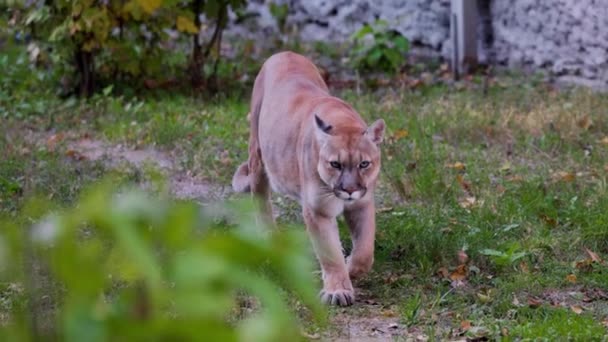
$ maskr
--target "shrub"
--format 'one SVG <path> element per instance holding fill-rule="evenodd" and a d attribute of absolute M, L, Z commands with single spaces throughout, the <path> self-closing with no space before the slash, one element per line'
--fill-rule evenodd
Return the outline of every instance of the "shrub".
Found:
<path fill-rule="evenodd" d="M 399 33 L 388 28 L 388 24 L 385 21 L 379 20 L 372 24 L 366 24 L 351 37 L 354 44 L 351 54 L 351 60 L 353 67 L 359 70 L 365 71 L 397 72 L 405 61 L 405 55 L 409 50 L 409 41 Z"/>
<path fill-rule="evenodd" d="M 10 259 L 10 263 L 0 263 L 0 295 L 3 283 L 15 288 L 24 287 L 22 300 L 13 304 L 8 323 L 0 327 L 0 340 L 49 338 L 65 340 L 99 341 L 120 339 L 153 340 L 225 340 L 280 341 L 301 338 L 296 321 L 286 303 L 285 297 L 293 296 L 311 309 L 315 317 L 320 318 L 321 310 L 312 281 L 311 262 L 301 231 L 270 230 L 256 222 L 252 205 L 247 202 L 215 207 L 212 214 L 192 202 L 179 202 L 149 197 L 138 191 L 113 192 L 107 184 L 90 190 L 70 209 L 49 211 L 47 206 L 35 201 L 25 209 L 23 217 L 11 223 L 0 220 L 0 261 Z M 238 318 L 238 299 L 256 297 L 260 305 L 243 318 Z M 42 296 L 55 302 L 45 315 L 44 308 L 36 303 Z M 39 269 L 47 270 L 50 278 L 45 281 Z M 50 317 L 48 322 L 39 322 L 45 316 Z"/>

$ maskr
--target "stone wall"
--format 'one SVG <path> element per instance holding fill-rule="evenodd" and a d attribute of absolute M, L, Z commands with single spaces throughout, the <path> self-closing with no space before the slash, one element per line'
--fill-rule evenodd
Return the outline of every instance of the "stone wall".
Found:
<path fill-rule="evenodd" d="M 492 23 L 483 31 L 485 36 L 480 35 L 480 58 L 485 61 L 490 55 L 494 62 L 511 66 L 529 66 L 548 71 L 567 80 L 601 88 L 608 88 L 608 0 L 478 0 L 486 3 L 487 22 Z M 450 57 L 449 26 L 450 0 L 273 0 L 277 3 L 287 3 L 289 7 L 288 23 L 299 28 L 300 37 L 307 40 L 344 41 L 364 24 L 379 19 L 386 20 L 392 28 L 407 37 L 414 45 L 427 47 L 446 58 Z M 257 18 L 234 27 L 233 34 L 258 36 L 277 32 L 276 24 L 269 11 L 267 1 L 253 0 L 248 5 L 248 10 L 257 14 Z"/>
<path fill-rule="evenodd" d="M 510 1 L 494 0 L 491 4 L 491 12 L 494 40 L 492 45 L 497 61 L 510 65 L 530 65 L 548 70 L 555 74 L 573 82 L 582 83 L 593 87 L 604 88 L 608 87 L 608 0 L 518 0 Z"/>

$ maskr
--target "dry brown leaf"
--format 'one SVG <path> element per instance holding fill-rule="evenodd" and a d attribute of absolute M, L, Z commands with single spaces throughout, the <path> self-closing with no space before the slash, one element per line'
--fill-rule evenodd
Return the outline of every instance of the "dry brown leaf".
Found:
<path fill-rule="evenodd" d="M 528 274 L 529 272 L 529 268 L 527 262 L 523 261 L 521 261 L 519 265 L 519 267 L 522 273 Z"/>
<path fill-rule="evenodd" d="M 86 160 L 87 158 L 86 156 L 75 150 L 71 149 L 70 149 L 66 151 L 66 156 L 79 161 Z"/>
<path fill-rule="evenodd" d="M 556 219 L 548 216 L 545 214 L 541 214 L 540 217 L 541 220 L 546 224 L 552 227 L 558 226 L 557 225 L 558 223 Z"/>
<path fill-rule="evenodd" d="M 442 267 L 438 269 L 437 274 L 444 278 L 448 278 L 449 276 L 449 272 L 447 268 L 446 267 Z"/>
<path fill-rule="evenodd" d="M 536 298 L 530 297 L 528 299 L 528 306 L 532 308 L 537 308 L 541 306 L 542 305 L 542 301 Z"/>
<path fill-rule="evenodd" d="M 606 327 L 607 329 L 608 327 L 608 317 L 606 318 L 602 321 L 602 325 Z"/>
<path fill-rule="evenodd" d="M 466 166 L 461 162 L 456 162 L 452 164 L 447 164 L 446 167 L 461 171 L 461 170 L 465 170 Z"/>
<path fill-rule="evenodd" d="M 603 137 L 601 140 L 598 141 L 599 143 L 604 145 L 608 145 L 608 136 Z"/>
<path fill-rule="evenodd" d="M 477 202 L 475 197 L 473 196 L 467 196 L 460 199 L 459 200 L 459 204 L 462 208 L 467 209 L 468 209 L 474 206 L 476 203 Z"/>
<path fill-rule="evenodd" d="M 555 181 L 560 181 L 569 183 L 574 181 L 576 177 L 577 176 L 573 173 L 572 172 L 558 171 L 553 174 L 552 177 Z"/>
<path fill-rule="evenodd" d="M 510 175 L 506 177 L 505 176 L 505 180 L 516 183 L 521 182 L 524 180 L 522 176 L 518 175 Z"/>
<path fill-rule="evenodd" d="M 384 309 L 386 310 L 382 310 L 381 313 L 384 317 L 396 317 L 397 315 L 397 314 L 394 310 L 388 309 Z"/>
<path fill-rule="evenodd" d="M 50 150 L 54 150 L 54 149 L 58 143 L 62 141 L 64 137 L 64 134 L 62 133 L 56 133 L 58 134 L 54 134 L 49 137 L 46 142 L 47 148 Z"/>
<path fill-rule="evenodd" d="M 471 327 L 472 326 L 470 321 L 468 320 L 463 320 L 462 322 L 461 320 L 460 326 L 463 331 L 466 331 L 470 329 Z"/>
<path fill-rule="evenodd" d="M 571 309 L 574 313 L 578 314 L 581 314 L 583 312 L 583 308 L 579 305 L 573 305 L 569 307 L 571 308 Z"/>
<path fill-rule="evenodd" d="M 570 274 L 566 276 L 566 280 L 571 283 L 576 283 L 577 281 L 577 276 L 574 274 Z"/>
<path fill-rule="evenodd" d="M 585 130 L 587 130 L 591 127 L 593 123 L 591 119 L 588 115 L 586 115 L 577 121 L 577 125 L 581 128 Z"/>
<path fill-rule="evenodd" d="M 602 263 L 602 260 L 598 255 L 587 248 L 585 248 L 586 253 L 589 255 L 592 261 L 598 263 Z"/>
<path fill-rule="evenodd" d="M 465 264 L 461 264 L 450 275 L 450 279 L 454 281 L 460 281 L 465 280 L 468 274 L 468 269 L 466 265 Z"/>
<path fill-rule="evenodd" d="M 584 259 L 586 260 L 581 260 L 576 262 L 574 267 L 582 271 L 589 271 L 592 269 L 591 264 L 594 262 L 590 259 Z"/>
<path fill-rule="evenodd" d="M 512 303 L 515 306 L 520 306 L 521 304 L 516 296 L 514 295 Z"/>
<path fill-rule="evenodd" d="M 409 136 L 409 132 L 407 130 L 403 129 L 400 129 L 394 132 L 393 137 L 395 140 L 398 140 Z"/>

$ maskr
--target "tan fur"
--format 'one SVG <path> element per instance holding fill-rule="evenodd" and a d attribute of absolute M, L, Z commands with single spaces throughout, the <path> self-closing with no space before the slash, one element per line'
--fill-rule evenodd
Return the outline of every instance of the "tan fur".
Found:
<path fill-rule="evenodd" d="M 317 68 L 306 57 L 290 52 L 283 52 L 274 55 L 265 62 L 255 81 L 250 108 L 249 160 L 237 169 L 232 181 L 235 191 L 244 192 L 250 191 L 262 200 L 264 216 L 271 221 L 270 189 L 293 198 L 301 204 L 306 227 L 323 271 L 323 289 L 320 296 L 324 302 L 340 305 L 351 305 L 354 301 L 354 292 L 350 277 L 358 277 L 369 271 L 373 263 L 375 224 L 375 214 L 373 194 L 380 167 L 380 151 L 377 145 L 382 141 L 384 130 L 384 121 L 380 120 L 368 127 L 357 112 L 345 102 L 330 95 L 327 87 Z M 343 212 L 350 229 L 353 243 L 353 251 L 345 263 L 339 238 L 336 217 Z"/>

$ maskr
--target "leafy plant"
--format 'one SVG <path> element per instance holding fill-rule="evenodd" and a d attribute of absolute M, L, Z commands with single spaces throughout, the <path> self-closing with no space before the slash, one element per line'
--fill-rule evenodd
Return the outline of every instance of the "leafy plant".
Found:
<path fill-rule="evenodd" d="M 285 33 L 285 27 L 287 19 L 289 12 L 289 7 L 287 3 L 282 4 L 278 4 L 272 1 L 269 5 L 269 9 L 271 14 L 275 19 L 277 21 L 277 25 L 281 33 Z"/>
<path fill-rule="evenodd" d="M 386 21 L 378 20 L 372 24 L 366 24 L 350 38 L 355 45 L 350 53 L 352 65 L 357 69 L 363 71 L 397 72 L 405 61 L 405 55 L 409 50 L 409 41 L 396 31 L 390 30 Z"/>
<path fill-rule="evenodd" d="M 311 309 L 314 317 L 321 318 L 321 309 L 311 277 L 311 261 L 302 232 L 272 230 L 255 222 L 253 207 L 249 202 L 216 207 L 212 211 L 201 213 L 197 204 L 152 198 L 133 190 L 114 192 L 107 184 L 90 189 L 72 209 L 49 211 L 46 204 L 33 201 L 19 220 L 8 224 L 3 220 L 0 226 L 0 253 L 4 254 L 2 260 L 14 260 L 9 264 L 0 264 L 0 285 L 5 282 L 24 288 L 28 302 L 13 306 L 8 325 L 0 327 L 1 340 L 51 338 L 94 341 L 122 339 L 150 340 L 163 339 L 256 340 L 273 341 L 299 339 L 300 335 L 296 322 L 286 303 L 286 296 L 293 296 Z M 260 305 L 253 305 L 253 313 L 239 316 L 239 299 L 256 297 Z M 36 303 L 41 296 L 53 299 L 56 309 L 46 312 Z M 35 270 L 36 266 L 48 269 L 51 279 L 46 281 Z M 46 316 L 51 322 L 39 321 Z"/>
<path fill-rule="evenodd" d="M 522 252 L 519 244 L 513 243 L 504 252 L 492 249 L 485 249 L 480 251 L 480 254 L 488 256 L 493 260 L 496 265 L 501 267 L 505 266 L 512 265 L 517 261 L 521 259 L 527 255 L 527 252 Z"/>
<path fill-rule="evenodd" d="M 203 76 L 205 64 L 215 65 L 209 78 L 215 78 L 223 30 L 227 23 L 229 9 L 235 10 L 246 4 L 245 0 L 182 1 L 174 0 L 115 0 L 101 1 L 79 0 L 70 1 L 61 0 L 48 2 L 30 1 L 13 1 L 0 4 L 0 10 L 4 11 L 8 25 L 17 35 L 30 37 L 38 59 L 45 57 L 46 68 L 50 67 L 70 82 L 70 93 L 89 97 L 99 88 L 100 80 L 115 82 L 119 80 L 140 80 L 144 77 L 157 76 L 161 71 L 174 68 L 174 58 L 181 62 L 180 71 L 185 71 L 193 86 L 197 87 L 207 83 Z M 192 41 L 192 53 L 188 60 L 174 47 L 187 44 L 188 39 Z M 208 42 L 201 41 L 200 32 L 207 27 L 213 31 Z M 199 17 L 204 14 L 208 25 L 203 25 Z"/>

